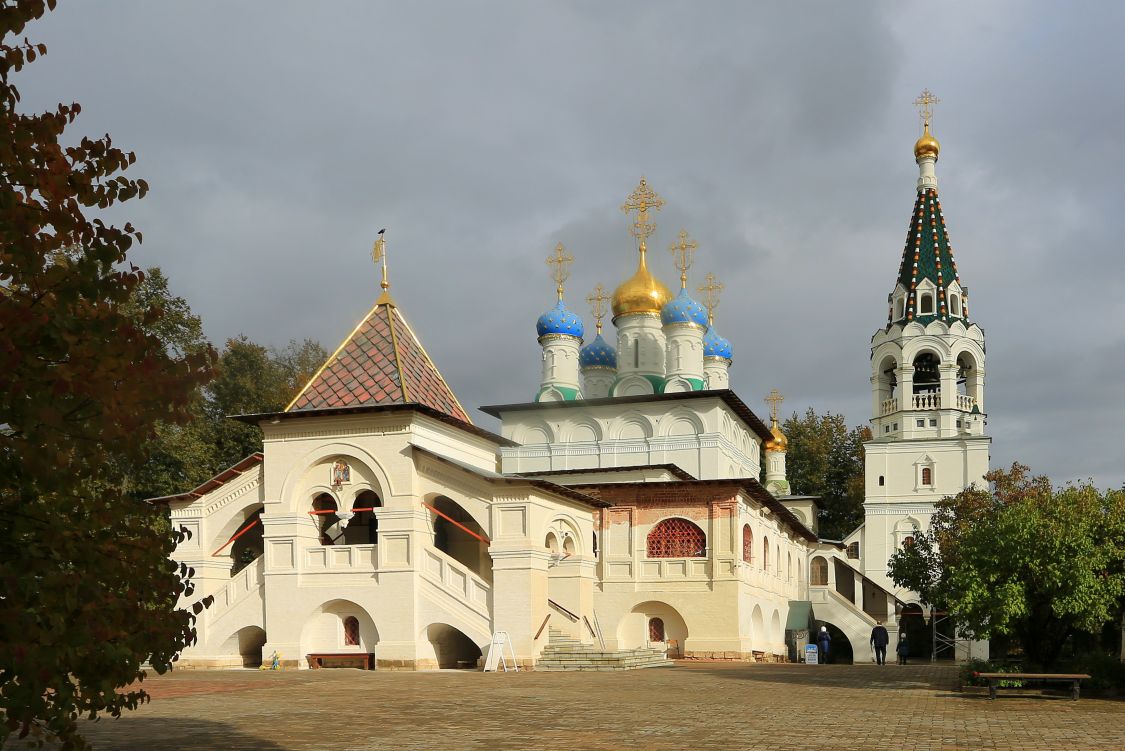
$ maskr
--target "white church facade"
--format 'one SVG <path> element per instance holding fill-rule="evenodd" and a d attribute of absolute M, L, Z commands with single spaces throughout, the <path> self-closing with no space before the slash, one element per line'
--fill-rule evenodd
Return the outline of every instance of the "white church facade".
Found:
<path fill-rule="evenodd" d="M 785 475 L 786 440 L 778 425 L 775 399 L 768 426 L 728 386 L 734 348 L 715 328 L 718 285 L 709 275 L 701 304 L 690 297 L 687 280 L 695 245 L 683 232 L 672 246 L 682 285 L 675 295 L 649 270 L 647 253 L 661 199 L 643 180 L 627 201 L 638 269 L 610 295 L 591 294 L 597 333 L 587 344 L 584 322 L 563 302 L 569 256 L 560 244 L 552 258 L 558 301 L 536 323 L 543 354 L 540 385 L 533 400 L 481 408 L 501 421 L 499 435 L 474 425 L 389 293 L 384 261 L 383 293 L 369 312 L 283 412 L 236 417 L 263 429 L 263 450 L 188 493 L 157 499 L 191 534 L 174 555 L 195 570 L 195 600 L 213 598 L 197 623 L 198 639 L 180 658 L 183 668 L 251 665 L 276 652 L 283 666 L 310 668 L 339 662 L 384 670 L 478 666 L 503 632 L 507 651 L 521 666 L 542 669 L 641 667 L 670 657 L 759 661 L 794 660 L 809 629 L 824 622 L 846 637 L 856 660 L 869 660 L 868 633 L 878 619 L 895 631 L 898 617 L 913 599 L 886 579 L 886 558 L 916 530 L 926 529 L 935 501 L 981 480 L 988 467 L 988 439 L 984 432 L 984 336 L 968 318 L 968 293 L 957 275 L 937 200 L 933 167 L 939 151 L 928 124 L 914 151 L 921 173 L 915 210 L 887 325 L 872 339 L 873 438 L 866 445 L 866 522 L 842 542 L 817 538 L 816 499 L 791 495 Z M 606 302 L 611 304 L 615 344 L 601 334 Z"/>

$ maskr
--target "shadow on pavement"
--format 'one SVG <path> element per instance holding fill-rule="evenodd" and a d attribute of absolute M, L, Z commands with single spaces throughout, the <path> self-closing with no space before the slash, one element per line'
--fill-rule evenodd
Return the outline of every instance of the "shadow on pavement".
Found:
<path fill-rule="evenodd" d="M 739 666 L 729 666 L 712 663 L 698 663 L 683 662 L 677 663 L 695 672 L 706 672 L 722 678 L 779 684 L 862 689 L 923 689 L 949 692 L 956 689 L 957 673 L 954 667 L 878 665 L 810 665 L 789 663 L 781 664 L 758 664 Z"/>
<path fill-rule="evenodd" d="M 95 722 L 83 721 L 80 725 L 80 731 L 95 751 L 208 751 L 215 749 L 226 751 L 279 751 L 285 748 L 271 741 L 251 736 L 224 723 L 193 719 L 179 719 L 122 715 L 121 719 L 105 718 Z M 3 747 L 4 751 L 14 751 L 35 748 L 30 744 L 10 742 Z M 44 749 L 58 749 L 59 744 L 47 744 Z"/>

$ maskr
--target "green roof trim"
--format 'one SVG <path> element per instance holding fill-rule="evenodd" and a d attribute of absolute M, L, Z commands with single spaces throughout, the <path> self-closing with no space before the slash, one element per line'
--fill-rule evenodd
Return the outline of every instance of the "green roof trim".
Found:
<path fill-rule="evenodd" d="M 937 320 L 950 324 L 958 320 L 969 326 L 968 294 L 960 282 L 936 188 L 929 188 L 918 192 L 906 240 L 897 280 L 907 293 L 903 318 L 898 318 L 893 299 L 888 324 L 917 322 L 924 325 Z M 934 286 L 935 296 L 931 313 L 920 313 L 920 295 L 917 288 L 927 280 Z M 955 281 L 961 290 L 960 315 L 953 315 L 949 307 L 949 288 Z"/>
<path fill-rule="evenodd" d="M 559 392 L 563 395 L 565 401 L 574 401 L 579 399 L 580 392 L 575 389 L 567 387 L 555 385 L 549 385 L 540 388 L 536 395 L 535 401 L 539 401 L 541 396 L 546 392 L 553 389 Z"/>

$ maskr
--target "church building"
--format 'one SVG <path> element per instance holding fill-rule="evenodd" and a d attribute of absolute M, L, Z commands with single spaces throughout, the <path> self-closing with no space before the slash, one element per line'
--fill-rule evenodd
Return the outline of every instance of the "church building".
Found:
<path fill-rule="evenodd" d="M 650 267 L 648 247 L 663 200 L 643 178 L 622 207 L 629 216 L 637 271 L 608 295 L 600 284 L 589 297 L 595 336 L 564 301 L 571 257 L 561 242 L 549 258 L 558 299 L 535 323 L 542 354 L 540 385 L 510 403 L 480 408 L 501 422 L 498 434 L 475 425 L 390 294 L 383 236 L 373 254 L 383 267 L 382 292 L 375 304 L 283 411 L 234 417 L 263 429 L 263 450 L 187 493 L 153 500 L 192 533 L 174 555 L 195 570 L 195 599 L 214 598 L 197 622 L 198 642 L 183 653 L 181 667 L 228 667 L 258 664 L 265 653 L 294 668 L 356 663 L 375 670 L 474 667 L 499 659 L 539 670 L 631 668 L 665 664 L 669 658 L 762 661 L 796 660 L 810 629 L 826 623 L 848 644 L 855 660 L 869 660 L 868 634 L 878 619 L 896 631 L 898 616 L 917 603 L 887 579 L 886 558 L 928 524 L 935 501 L 980 481 L 989 464 L 983 411 L 984 337 L 968 314 L 968 291 L 957 274 L 936 191 L 937 140 L 929 133 L 928 104 L 924 133 L 914 150 L 920 173 L 916 203 L 887 323 L 872 339 L 873 437 L 866 447 L 866 521 L 843 542 L 818 538 L 816 498 L 792 495 L 784 472 L 787 441 L 778 424 L 779 392 L 771 391 L 768 426 L 729 386 L 735 348 L 715 327 L 721 284 L 709 273 L 694 299 L 688 281 L 697 245 L 685 231 L 670 245 L 681 285 L 673 293 Z M 617 338 L 602 331 L 607 312 Z"/>

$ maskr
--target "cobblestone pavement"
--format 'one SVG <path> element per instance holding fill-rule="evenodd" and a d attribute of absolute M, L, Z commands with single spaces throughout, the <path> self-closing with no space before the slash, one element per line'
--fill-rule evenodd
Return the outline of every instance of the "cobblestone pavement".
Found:
<path fill-rule="evenodd" d="M 144 681 L 154 701 L 120 719 L 87 723 L 85 730 L 96 748 L 147 751 L 310 749 L 577 749 L 583 751 L 611 749 L 677 750 L 682 749 L 907 749 L 915 751 L 962 749 L 1125 749 L 1125 702 L 1084 698 L 1080 701 L 1035 695 L 1005 695 L 995 701 L 954 691 L 956 669 L 945 666 L 824 666 L 710 663 L 681 663 L 674 667 L 614 673 L 365 672 L 351 669 L 281 672 L 181 672 Z"/>

